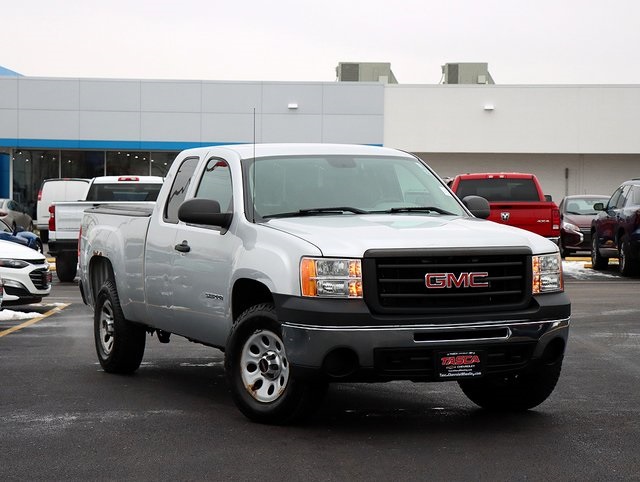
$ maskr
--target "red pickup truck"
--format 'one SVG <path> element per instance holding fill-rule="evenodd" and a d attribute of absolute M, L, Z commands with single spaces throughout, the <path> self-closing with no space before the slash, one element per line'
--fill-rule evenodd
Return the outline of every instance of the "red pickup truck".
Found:
<path fill-rule="evenodd" d="M 524 229 L 538 234 L 558 243 L 560 234 L 560 216 L 558 206 L 552 201 L 550 196 L 544 195 L 539 182 L 535 175 L 526 173 L 475 173 L 458 175 L 451 180 L 449 185 L 453 192 L 461 199 L 470 195 L 482 196 L 490 202 L 490 214 L 489 219 L 500 224 L 505 224 Z"/>

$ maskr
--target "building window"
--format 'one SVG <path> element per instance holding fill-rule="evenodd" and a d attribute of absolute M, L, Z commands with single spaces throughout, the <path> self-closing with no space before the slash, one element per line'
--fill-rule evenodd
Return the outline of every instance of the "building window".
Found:
<path fill-rule="evenodd" d="M 151 175 L 157 176 L 166 177 L 170 167 L 177 155 L 177 152 L 153 152 L 150 154 L 151 164 Z"/>
<path fill-rule="evenodd" d="M 105 155 L 104 151 L 61 151 L 60 156 L 61 161 L 60 166 L 61 177 L 68 178 L 91 178 L 104 175 L 104 169 Z"/>
<path fill-rule="evenodd" d="M 150 175 L 150 167 L 149 152 L 133 151 L 110 151 L 106 153 L 106 175 L 120 175 L 124 174 L 141 175 Z"/>

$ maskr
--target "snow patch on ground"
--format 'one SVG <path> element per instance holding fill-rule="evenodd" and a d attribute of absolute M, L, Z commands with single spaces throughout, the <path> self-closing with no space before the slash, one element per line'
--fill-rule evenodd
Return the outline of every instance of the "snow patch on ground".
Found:
<path fill-rule="evenodd" d="M 563 272 L 566 278 L 582 280 L 590 279 L 588 280 L 605 279 L 614 279 L 619 277 L 615 274 L 610 272 L 597 271 L 592 269 L 590 261 L 573 261 L 563 260 Z"/>
<path fill-rule="evenodd" d="M 6 321 L 25 320 L 34 318 L 42 315 L 41 313 L 35 312 L 28 312 L 16 311 L 10 310 L 5 308 L 5 309 L 0 310 L 0 321 Z"/>

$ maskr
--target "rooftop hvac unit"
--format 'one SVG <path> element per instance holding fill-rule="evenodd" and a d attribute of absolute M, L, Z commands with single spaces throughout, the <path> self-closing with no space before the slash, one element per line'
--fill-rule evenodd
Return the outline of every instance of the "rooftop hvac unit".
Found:
<path fill-rule="evenodd" d="M 366 82 L 377 82 L 397 84 L 396 78 L 391 70 L 390 63 L 381 63 L 365 62 L 353 63 L 342 62 L 336 67 L 337 81 Z"/>
<path fill-rule="evenodd" d="M 488 63 L 448 63 L 442 66 L 442 72 L 444 77 L 443 82 L 445 84 L 495 84 L 488 70 Z"/>

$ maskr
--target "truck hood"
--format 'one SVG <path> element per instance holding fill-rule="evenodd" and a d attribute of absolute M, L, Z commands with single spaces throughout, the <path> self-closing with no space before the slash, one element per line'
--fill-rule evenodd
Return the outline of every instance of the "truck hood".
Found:
<path fill-rule="evenodd" d="M 528 246 L 534 254 L 548 253 L 557 250 L 557 246 L 545 238 L 521 229 L 502 225 L 482 219 L 447 216 L 437 216 L 410 214 L 353 215 L 344 215 L 335 216 L 321 216 L 275 219 L 270 220 L 264 225 L 306 240 L 317 247 L 324 256 L 351 257 L 362 257 L 367 249 L 407 249 L 444 247 L 459 248 Z"/>

